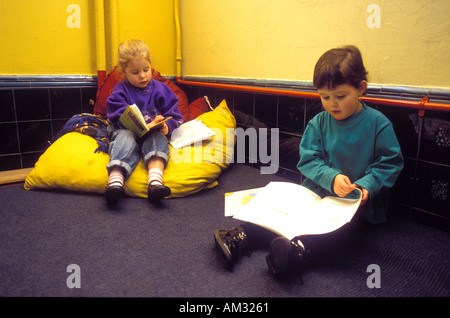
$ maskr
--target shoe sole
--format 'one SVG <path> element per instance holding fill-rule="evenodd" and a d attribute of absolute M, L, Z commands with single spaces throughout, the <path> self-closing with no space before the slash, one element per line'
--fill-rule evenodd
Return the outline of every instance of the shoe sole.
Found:
<path fill-rule="evenodd" d="M 119 198 L 123 196 L 125 192 L 123 188 L 121 187 L 114 187 L 110 188 L 107 188 L 105 191 L 105 198 L 108 204 L 113 204 L 117 202 Z"/>
<path fill-rule="evenodd" d="M 282 274 L 290 270 L 292 259 L 291 255 L 292 253 L 292 247 L 290 242 L 286 239 L 281 237 L 273 240 L 271 244 L 270 253 L 266 256 L 266 261 L 270 270 L 273 275 L 277 275 Z"/>
<path fill-rule="evenodd" d="M 148 193 L 148 200 L 151 202 L 158 202 L 162 199 L 170 195 L 171 193 L 171 189 L 167 187 L 163 187 L 159 188 L 155 188 L 151 193 Z"/>
<path fill-rule="evenodd" d="M 221 241 L 219 233 L 219 230 L 215 230 L 214 233 L 214 237 L 216 248 L 218 252 L 221 257 L 222 261 L 227 269 L 231 269 L 233 265 L 233 262 L 231 257 L 231 253 L 226 245 Z"/>

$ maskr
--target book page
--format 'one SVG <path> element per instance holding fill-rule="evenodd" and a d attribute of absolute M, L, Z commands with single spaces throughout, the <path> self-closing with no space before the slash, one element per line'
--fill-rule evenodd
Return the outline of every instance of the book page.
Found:
<path fill-rule="evenodd" d="M 209 140 L 216 134 L 202 122 L 198 118 L 190 121 L 183 124 L 179 127 L 173 131 L 170 141 L 169 141 L 172 146 L 176 149 L 191 145 L 193 143 L 203 140 Z"/>
<path fill-rule="evenodd" d="M 139 121 L 145 125 L 145 119 L 142 114 L 142 113 L 136 104 L 133 104 L 128 107 L 131 111 L 132 109 L 133 114 L 138 117 Z"/>
<path fill-rule="evenodd" d="M 263 187 L 257 188 L 239 191 L 225 193 L 225 216 L 227 217 L 232 216 L 236 213 L 241 210 L 243 206 L 250 202 L 250 200 L 254 198 L 259 192 Z"/>
<path fill-rule="evenodd" d="M 134 132 L 138 135 L 141 136 L 148 132 L 144 118 L 141 112 L 138 107 L 134 104 L 128 106 L 119 119 L 121 123 L 122 123 L 124 127 Z"/>
<path fill-rule="evenodd" d="M 319 234 L 328 233 L 340 228 L 347 223 L 350 222 L 360 205 L 362 195 L 361 190 L 357 189 L 360 195 L 358 199 L 352 199 L 328 196 L 318 201 L 311 211 L 306 221 L 301 225 L 300 230 L 302 235 L 309 234 Z"/>
<path fill-rule="evenodd" d="M 299 224 L 303 223 L 303 220 L 308 212 L 320 198 L 319 196 L 310 190 L 298 184 L 286 182 L 270 182 L 267 186 L 262 189 L 256 196 L 239 211 L 234 216 L 234 218 L 257 224 L 270 229 L 275 232 L 287 237 L 292 235 L 293 230 L 295 232 Z"/>
<path fill-rule="evenodd" d="M 360 204 L 361 198 L 354 200 L 341 198 L 329 197 L 322 199 L 316 194 L 310 190 L 298 184 L 282 182 L 271 182 L 259 192 L 253 199 L 234 215 L 234 218 L 260 225 L 290 239 L 300 235 L 311 234 L 321 234 L 333 231 L 350 221 Z"/>

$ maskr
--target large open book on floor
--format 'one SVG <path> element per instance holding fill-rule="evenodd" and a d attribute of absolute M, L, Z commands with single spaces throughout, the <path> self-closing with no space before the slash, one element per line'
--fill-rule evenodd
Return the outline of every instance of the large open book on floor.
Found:
<path fill-rule="evenodd" d="M 351 221 L 361 202 L 361 190 L 357 189 L 358 199 L 352 199 L 329 196 L 322 198 L 310 190 L 298 184 L 287 182 L 270 182 L 266 187 L 241 191 L 225 194 L 225 215 L 241 220 L 257 224 L 289 239 L 302 235 L 328 233 L 338 229 L 347 223 Z"/>

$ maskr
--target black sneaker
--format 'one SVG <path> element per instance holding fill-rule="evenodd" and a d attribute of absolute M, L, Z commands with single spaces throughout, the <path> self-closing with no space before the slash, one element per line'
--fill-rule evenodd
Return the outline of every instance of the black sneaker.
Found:
<path fill-rule="evenodd" d="M 148 200 L 151 202 L 158 202 L 162 199 L 170 195 L 172 190 L 168 187 L 164 185 L 158 184 L 150 184 L 148 188 Z"/>
<path fill-rule="evenodd" d="M 114 204 L 117 202 L 119 198 L 124 196 L 125 192 L 124 188 L 122 186 L 118 185 L 110 185 L 105 188 L 105 198 L 108 204 Z"/>
<path fill-rule="evenodd" d="M 241 255 L 251 256 L 251 249 L 249 244 L 248 239 L 242 227 L 238 226 L 229 230 L 214 230 L 214 236 L 215 244 L 219 254 L 226 268 L 231 270 L 233 266 L 237 261 Z"/>
<path fill-rule="evenodd" d="M 303 262 L 303 257 L 305 253 L 305 248 L 303 244 L 300 240 L 289 240 L 283 237 L 278 237 L 273 240 L 271 244 L 270 253 L 266 257 L 266 261 L 268 265 L 270 272 L 275 276 L 282 278 L 288 277 L 294 274 L 300 274 Z"/>

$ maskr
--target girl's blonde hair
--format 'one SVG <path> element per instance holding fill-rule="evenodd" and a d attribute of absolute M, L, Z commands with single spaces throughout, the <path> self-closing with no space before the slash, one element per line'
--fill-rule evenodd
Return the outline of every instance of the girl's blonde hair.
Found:
<path fill-rule="evenodd" d="M 147 45 L 143 41 L 134 39 L 129 39 L 124 41 L 119 45 L 118 50 L 118 64 L 121 70 L 124 71 L 128 64 L 131 59 L 138 56 L 141 56 L 149 61 L 151 65 L 149 50 Z"/>

